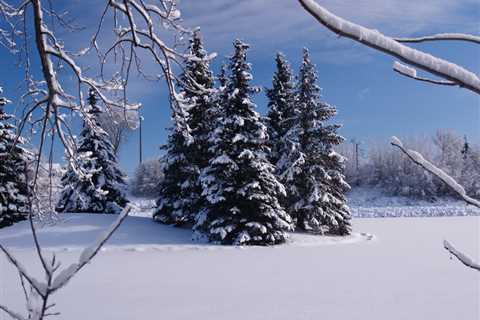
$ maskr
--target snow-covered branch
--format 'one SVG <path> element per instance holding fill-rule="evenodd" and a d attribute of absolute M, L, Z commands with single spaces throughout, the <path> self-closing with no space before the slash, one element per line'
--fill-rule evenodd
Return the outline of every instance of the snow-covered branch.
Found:
<path fill-rule="evenodd" d="M 442 170 L 438 168 L 428 161 L 419 153 L 413 150 L 406 149 L 401 141 L 396 137 L 392 137 L 391 144 L 399 149 L 415 163 L 441 180 L 453 190 L 467 203 L 480 208 L 480 201 L 472 198 L 467 195 L 465 189 L 451 177 Z M 480 271 L 480 265 L 473 262 L 473 260 L 461 252 L 455 249 L 446 239 L 444 242 L 444 248 L 457 258 L 461 262 L 465 265 L 476 270 Z"/>
<path fill-rule="evenodd" d="M 411 38 L 394 38 L 394 40 L 399 42 L 406 43 L 417 43 L 433 41 L 462 41 L 471 42 L 476 44 L 480 44 L 480 36 L 470 35 L 471 34 L 451 33 L 441 33 L 443 34 L 438 34 L 427 36 Z"/>
<path fill-rule="evenodd" d="M 467 195 L 465 189 L 450 176 L 427 160 L 419 153 L 413 150 L 406 149 L 401 141 L 396 137 L 392 137 L 391 144 L 399 149 L 406 155 L 415 163 L 441 180 L 446 184 L 462 198 L 466 202 L 470 204 L 480 208 L 480 201 L 472 198 Z"/>
<path fill-rule="evenodd" d="M 412 79 L 420 81 L 438 85 L 452 86 L 456 86 L 457 84 L 455 82 L 442 80 L 436 80 L 418 76 L 417 74 L 417 70 L 409 66 L 396 61 L 393 67 L 394 71 L 402 75 Z"/>
<path fill-rule="evenodd" d="M 474 73 L 456 64 L 409 47 L 383 34 L 376 30 L 370 29 L 346 20 L 330 12 L 320 5 L 314 0 L 299 0 L 302 6 L 323 25 L 337 34 L 348 38 L 379 51 L 386 53 L 411 66 L 422 70 L 446 80 L 452 82 L 477 94 L 480 94 L 480 78 Z"/>

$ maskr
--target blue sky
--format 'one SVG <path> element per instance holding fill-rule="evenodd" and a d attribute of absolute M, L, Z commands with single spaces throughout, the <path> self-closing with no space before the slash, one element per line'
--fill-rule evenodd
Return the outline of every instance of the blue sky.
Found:
<path fill-rule="evenodd" d="M 387 143 L 390 136 L 430 135 L 440 128 L 448 128 L 467 135 L 473 140 L 480 143 L 480 101 L 478 96 L 458 88 L 439 87 L 420 83 L 401 77 L 392 71 L 393 59 L 344 39 L 340 39 L 320 25 L 302 9 L 296 0 L 181 0 L 179 5 L 186 25 L 201 27 L 207 49 L 219 54 L 212 67 L 216 73 L 225 56 L 231 53 L 233 39 L 240 38 L 252 45 L 249 59 L 253 66 L 254 85 L 269 86 L 274 68 L 274 56 L 277 51 L 282 51 L 297 71 L 303 47 L 308 47 L 317 66 L 324 100 L 336 106 L 339 112 L 337 121 L 343 123 L 342 134 L 349 139 L 353 138 L 366 142 L 375 141 Z M 401 0 L 317 0 L 330 10 L 344 17 L 394 36 L 407 36 L 424 35 L 440 32 L 460 32 L 480 34 L 480 3 L 476 0 L 425 0 L 421 1 Z M 130 86 L 130 100 L 137 100 L 143 103 L 144 129 L 144 158 L 154 158 L 160 154 L 159 146 L 166 141 L 166 128 L 169 124 L 169 109 L 164 83 L 148 83 L 140 80 Z M 480 45 L 448 42 L 416 45 L 421 49 L 455 62 L 480 74 Z M 70 3 L 71 8 L 83 2 L 82 10 L 72 10 L 80 25 L 84 20 L 90 26 L 103 9 L 103 1 L 96 0 L 74 1 Z M 135 131 L 121 151 L 120 160 L 123 168 L 128 172 L 132 172 L 138 162 L 138 137 Z M 11 65 L 15 58 L 0 50 L 0 61 L 4 76 L 8 74 L 8 84 L 1 84 L 12 92 L 23 77 L 21 71 Z M 91 30 L 87 28 L 83 35 L 76 35 L 68 44 L 79 49 Z M 266 100 L 263 93 L 255 97 L 260 112 L 265 113 Z"/>

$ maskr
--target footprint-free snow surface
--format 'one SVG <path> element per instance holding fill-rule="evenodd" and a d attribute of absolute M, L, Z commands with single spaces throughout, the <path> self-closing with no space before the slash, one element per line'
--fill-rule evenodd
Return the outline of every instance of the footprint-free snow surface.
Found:
<path fill-rule="evenodd" d="M 447 239 L 474 258 L 479 258 L 479 217 L 427 218 L 354 219 L 355 234 L 348 237 L 325 237 L 302 234 L 293 234 L 288 244 L 275 247 L 226 247 L 191 242 L 191 231 L 156 224 L 148 217 L 129 217 L 95 259 L 50 301 L 57 303 L 56 311 L 62 312 L 58 319 L 80 320 L 89 319 L 113 320 L 154 319 L 264 320 L 268 319 L 397 320 L 451 319 L 480 320 L 480 273 L 466 268 L 451 258 L 442 247 L 442 240 Z M 46 250 L 55 252 L 65 265 L 78 259 L 80 250 L 92 242 L 116 217 L 108 215 L 73 215 L 61 215 L 58 224 L 41 228 L 39 232 L 40 241 Z M 40 268 L 32 247 L 32 237 L 27 223 L 20 224 L 0 230 L 0 243 L 10 248 L 26 267 L 40 277 Z M 19 311 L 25 309 L 22 290 L 18 285 L 18 275 L 4 257 L 0 255 L 0 303 Z M 6 315 L 0 314 L 0 319 L 7 319 Z"/>

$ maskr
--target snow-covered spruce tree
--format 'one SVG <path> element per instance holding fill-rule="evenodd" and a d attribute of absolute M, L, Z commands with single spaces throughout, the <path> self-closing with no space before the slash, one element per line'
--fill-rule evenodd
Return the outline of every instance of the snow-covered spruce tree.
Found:
<path fill-rule="evenodd" d="M 22 146 L 25 141 L 21 138 L 17 139 L 16 130 L 15 126 L 8 121 L 13 117 L 5 112 L 4 107 L 9 101 L 2 97 L 0 100 L 0 228 L 11 225 L 16 222 L 25 220 L 29 211 L 29 197 L 31 191 L 27 182 L 27 167 L 30 156 L 29 152 Z M 0 87 L 0 94 L 2 92 Z"/>
<path fill-rule="evenodd" d="M 299 229 L 307 231 L 342 235 L 351 234 L 350 214 L 349 209 L 346 204 L 345 193 L 349 189 L 349 185 L 344 181 L 343 168 L 344 157 L 334 151 L 334 148 L 345 140 L 336 133 L 340 125 L 326 123 L 336 114 L 336 109 L 320 100 L 320 89 L 317 83 L 317 76 L 315 67 L 310 59 L 308 50 L 305 48 L 298 81 L 297 107 L 300 112 L 297 123 L 297 127 L 294 131 L 298 138 L 297 143 L 298 150 L 292 154 L 297 156 L 296 162 L 298 166 L 294 172 L 292 181 L 294 194 L 290 195 L 290 213 L 294 218 Z"/>
<path fill-rule="evenodd" d="M 295 108 L 295 85 L 290 65 L 283 54 L 278 53 L 276 57 L 276 70 L 272 80 L 272 89 L 267 89 L 266 93 L 269 100 L 268 105 L 269 109 L 266 120 L 269 138 L 269 145 L 271 149 L 269 157 L 271 162 L 278 166 L 280 161 L 291 149 L 288 144 L 287 134 L 294 127 L 296 115 Z"/>
<path fill-rule="evenodd" d="M 237 39 L 234 43 L 235 51 L 229 62 L 230 74 L 226 88 L 227 102 L 223 107 L 223 117 L 216 125 L 213 149 L 214 157 L 210 160 L 209 165 L 202 173 L 201 177 L 207 202 L 205 210 L 199 214 L 194 228 L 196 232 L 216 243 L 242 245 L 271 245 L 284 242 L 286 238 L 286 231 L 292 230 L 291 218 L 280 205 L 278 197 L 284 193 L 284 187 L 274 176 L 274 166 L 268 161 L 266 144 L 267 132 L 265 125 L 261 122 L 260 115 L 254 110 L 256 106 L 250 99 L 257 90 L 249 84 L 252 79 L 250 64 L 246 60 L 249 46 Z"/>
<path fill-rule="evenodd" d="M 180 94 L 184 109 L 182 114 L 176 116 L 167 145 L 163 148 L 167 150 L 166 162 L 164 171 L 165 177 L 160 186 L 160 196 L 157 203 L 158 207 L 154 215 L 155 220 L 167 224 L 183 225 L 188 224 L 193 224 L 197 213 L 203 206 L 202 188 L 199 179 L 200 168 L 207 167 L 210 156 L 209 145 L 209 135 L 212 130 L 212 126 L 216 111 L 216 106 L 213 74 L 210 70 L 209 63 L 210 57 L 204 48 L 200 32 L 196 31 L 191 39 L 188 55 L 194 58 L 187 61 L 184 72 L 181 76 L 180 86 L 181 90 Z M 193 141 L 184 134 L 186 129 Z"/>
<path fill-rule="evenodd" d="M 187 224 L 190 220 L 191 216 L 195 214 L 196 195 L 197 193 L 195 189 L 197 184 L 194 178 L 199 176 L 198 168 L 187 157 L 190 146 L 193 143 L 188 124 L 188 105 L 183 103 L 185 100 L 179 96 L 179 102 L 181 102 L 172 118 L 173 122 L 173 126 L 169 129 L 170 131 L 167 144 L 161 147 L 167 151 L 165 156 L 162 158 L 164 169 L 164 177 L 159 186 L 159 198 L 157 202 L 157 208 L 153 216 L 154 220 L 166 224 L 173 224 L 179 226 Z"/>
<path fill-rule="evenodd" d="M 107 133 L 98 125 L 97 117 L 101 114 L 101 110 L 97 105 L 97 99 L 94 93 L 90 91 L 88 101 L 87 118 L 82 129 L 77 147 L 76 159 L 69 159 L 76 162 L 77 169 L 71 162 L 66 172 L 62 179 L 63 190 L 56 208 L 57 212 L 105 213 L 119 213 L 128 201 L 125 195 L 126 186 L 125 177 L 118 165 L 117 159 L 114 152 L 114 148 Z"/>

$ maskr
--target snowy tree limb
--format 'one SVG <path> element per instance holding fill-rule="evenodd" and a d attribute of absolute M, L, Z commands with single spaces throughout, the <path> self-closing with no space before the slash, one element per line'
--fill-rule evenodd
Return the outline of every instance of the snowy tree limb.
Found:
<path fill-rule="evenodd" d="M 443 34 L 438 34 L 427 36 L 412 38 L 394 38 L 395 41 L 403 43 L 418 43 L 432 41 L 464 41 L 473 43 L 480 44 L 480 36 L 470 35 L 471 34 L 451 33 L 441 33 Z"/>
<path fill-rule="evenodd" d="M 415 163 L 423 168 L 441 180 L 446 184 L 462 198 L 466 202 L 479 208 L 480 208 L 480 201 L 472 198 L 467 195 L 465 189 L 451 177 L 442 170 L 438 168 L 428 161 L 419 153 L 413 150 L 409 150 L 404 147 L 402 142 L 396 137 L 392 137 L 391 144 L 399 149 L 406 155 Z"/>
<path fill-rule="evenodd" d="M 391 144 L 399 149 L 415 163 L 441 180 L 453 190 L 467 203 L 480 208 L 480 201 L 472 198 L 467 195 L 464 188 L 451 177 L 442 170 L 438 168 L 428 161 L 419 153 L 415 151 L 406 149 L 401 141 L 396 137 L 392 137 Z M 468 267 L 480 271 L 480 265 L 473 262 L 473 260 L 461 252 L 455 249 L 446 239 L 444 242 L 444 248 L 457 258 L 461 262 Z"/>
<path fill-rule="evenodd" d="M 53 294 L 64 286 L 84 267 L 92 260 L 128 216 L 132 209 L 132 205 L 127 205 L 116 220 L 106 231 L 99 235 L 98 239 L 90 246 L 84 249 L 79 256 L 78 262 L 70 265 L 55 276 L 60 266 L 54 255 L 52 259 L 44 268 L 45 277 L 47 281 L 46 283 L 41 283 L 29 274 L 19 261 L 5 247 L 0 244 L 0 249 L 6 256 L 9 262 L 16 268 L 20 275 L 21 282 L 27 300 L 27 304 L 30 305 L 28 319 L 36 319 L 40 320 L 45 318 L 49 315 L 55 315 L 59 314 L 47 311 L 55 306 L 55 304 L 48 304 L 48 301 Z M 24 320 L 25 318 L 4 306 L 0 305 L 0 309 L 16 320 Z M 23 279 L 26 279 L 33 291 L 28 295 L 25 289 Z M 41 250 L 37 254 L 41 256 L 43 261 L 47 261 Z M 39 300 L 38 304 L 32 300 Z"/>
<path fill-rule="evenodd" d="M 95 242 L 90 246 L 84 249 L 80 255 L 78 262 L 71 265 L 65 269 L 54 279 L 52 285 L 47 289 L 52 293 L 65 286 L 71 278 L 72 278 L 88 263 L 93 259 L 103 246 L 110 238 L 113 234 L 120 226 L 130 213 L 132 209 L 132 205 L 127 205 L 117 219 L 105 232 L 101 234 Z"/>
<path fill-rule="evenodd" d="M 417 70 L 411 67 L 396 61 L 393 67 L 394 71 L 402 75 L 412 79 L 420 81 L 438 85 L 453 86 L 458 85 L 454 82 L 441 80 L 436 80 L 417 76 Z"/>
<path fill-rule="evenodd" d="M 470 258 L 461 252 L 456 249 L 453 245 L 446 240 L 444 242 L 444 248 L 454 256 L 462 263 L 466 266 L 475 270 L 480 271 L 480 264 L 476 263 Z"/>
<path fill-rule="evenodd" d="M 335 15 L 321 6 L 314 0 L 299 0 L 300 4 L 320 23 L 335 33 L 392 56 L 407 64 L 454 83 L 475 93 L 480 95 L 480 78 L 474 73 L 458 65 L 404 45 L 385 35 L 376 30 L 369 29 L 357 24 L 353 23 Z"/>

